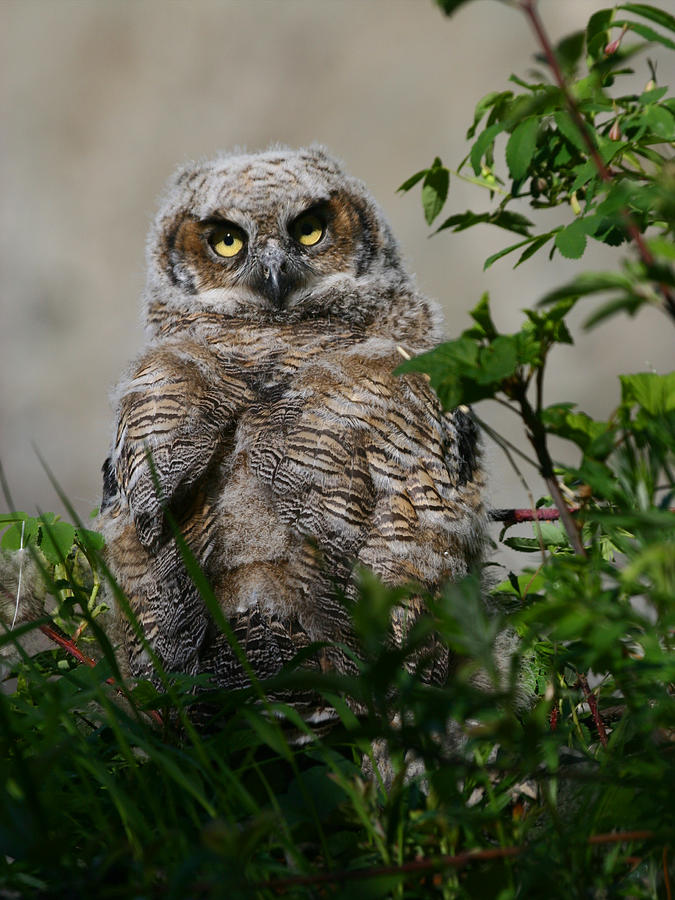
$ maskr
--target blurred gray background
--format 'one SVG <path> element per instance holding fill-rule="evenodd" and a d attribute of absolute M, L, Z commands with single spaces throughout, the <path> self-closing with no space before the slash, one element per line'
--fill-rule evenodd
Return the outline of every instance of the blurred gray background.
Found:
<path fill-rule="evenodd" d="M 472 3 L 448 20 L 427 0 L 51 0 L 0 0 L 0 119 L 2 123 L 0 255 L 0 455 L 17 509 L 63 510 L 32 447 L 36 445 L 80 515 L 86 517 L 99 500 L 101 466 L 111 437 L 110 389 L 141 345 L 138 305 L 143 282 L 145 233 L 163 183 L 177 163 L 234 147 L 265 148 L 270 142 L 326 144 L 370 188 L 387 212 L 423 291 L 442 300 L 450 335 L 468 326 L 468 311 L 489 289 L 498 326 L 509 331 L 520 327 L 520 309 L 588 265 L 612 265 L 618 254 L 600 246 L 579 263 L 540 256 L 514 271 L 508 258 L 483 273 L 484 258 L 518 238 L 488 226 L 429 239 L 417 191 L 397 196 L 396 187 L 438 155 L 453 169 L 468 151 L 465 136 L 477 100 L 489 90 L 506 88 L 510 72 L 527 73 L 536 47 L 525 20 L 515 9 L 488 0 Z M 591 414 L 606 415 L 618 401 L 617 372 L 671 369 L 674 356 L 673 326 L 655 309 L 589 333 L 577 332 L 576 346 L 556 351 L 547 387 L 549 402 L 575 398 Z M 585 24 L 589 13 L 610 3 L 591 0 L 541 0 L 541 13 L 554 40 Z M 497 449 L 489 448 L 494 505 L 528 505 L 527 496 Z M 483 192 L 454 178 L 446 214 L 488 207 Z M 481 404 L 479 415 L 522 445 L 525 439 L 495 404 Z M 635 62 L 637 87 L 650 78 L 644 56 Z M 672 64 L 665 57 L 659 68 L 659 83 L 672 82 Z M 577 324 L 587 316 L 590 304 L 573 315 Z"/>

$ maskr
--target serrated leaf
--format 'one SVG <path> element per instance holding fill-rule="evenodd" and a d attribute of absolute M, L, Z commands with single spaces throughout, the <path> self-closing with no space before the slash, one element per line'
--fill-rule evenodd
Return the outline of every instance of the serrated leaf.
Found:
<path fill-rule="evenodd" d="M 675 140 L 675 119 L 671 113 L 665 108 L 661 106 L 653 105 L 646 108 L 642 115 L 642 120 L 647 126 L 652 134 L 665 141 L 671 141 Z"/>
<path fill-rule="evenodd" d="M 555 47 L 555 54 L 561 67 L 566 74 L 573 73 L 580 59 L 584 48 L 585 38 L 585 32 L 580 30 L 572 33 L 563 38 Z"/>
<path fill-rule="evenodd" d="M 557 233 L 555 237 L 555 245 L 564 257 L 572 259 L 576 259 L 581 257 L 586 247 L 587 239 L 587 230 L 582 220 L 577 220 Z"/>
<path fill-rule="evenodd" d="M 98 532 L 82 528 L 77 528 L 75 531 L 75 538 L 88 549 L 92 549 L 95 551 L 101 551 L 105 545 L 105 541 L 102 535 Z"/>
<path fill-rule="evenodd" d="M 655 373 L 641 373 L 620 376 L 623 403 L 637 403 L 650 414 L 654 416 L 662 415 L 675 409 L 675 371 L 664 375 L 659 375 Z"/>
<path fill-rule="evenodd" d="M 466 136 L 467 140 L 472 138 L 475 134 L 478 125 L 488 110 L 496 103 L 502 99 L 513 97 L 512 91 L 502 92 L 492 91 L 481 98 L 475 108 L 474 115 L 474 119 L 472 125 L 468 130 Z"/>
<path fill-rule="evenodd" d="M 436 159 L 432 167 L 428 170 L 423 182 L 422 193 L 422 202 L 426 221 L 430 226 L 441 211 L 447 197 L 449 186 L 449 170 L 440 164 L 440 159 Z"/>
<path fill-rule="evenodd" d="M 670 49 L 675 49 L 675 42 L 666 36 L 661 34 L 650 27 L 630 20 L 617 20 L 613 23 L 619 28 L 626 24 L 629 29 L 644 38 L 648 41 L 661 44 Z"/>
<path fill-rule="evenodd" d="M 648 91 L 643 92 L 638 99 L 639 104 L 643 106 L 649 104 L 658 102 L 668 92 L 668 86 L 663 86 L 665 87 L 654 88 Z"/>
<path fill-rule="evenodd" d="M 586 44 L 588 54 L 594 59 L 601 58 L 604 54 L 604 48 L 607 42 L 608 36 L 608 30 L 612 22 L 614 11 L 613 9 L 604 9 L 598 11 L 591 16 L 586 27 Z"/>
<path fill-rule="evenodd" d="M 568 112 L 564 110 L 559 110 L 554 115 L 554 120 L 558 129 L 565 138 L 575 147 L 584 154 L 588 154 L 588 149 L 577 125 Z"/>
<path fill-rule="evenodd" d="M 621 4 L 618 8 L 634 13 L 655 22 L 668 29 L 675 32 L 675 17 L 671 15 L 663 10 L 647 4 L 631 3 L 626 4 Z"/>
<path fill-rule="evenodd" d="M 598 177 L 597 167 L 593 161 L 590 160 L 572 169 L 576 176 L 575 180 L 570 189 L 570 193 L 577 191 L 582 187 L 585 187 L 590 182 L 597 181 Z"/>
<path fill-rule="evenodd" d="M 0 540 L 0 548 L 5 550 L 16 551 L 27 547 L 30 542 L 34 542 L 37 536 L 39 529 L 39 524 L 37 520 L 28 516 L 24 513 L 15 513 L 14 515 L 22 517 L 21 521 L 16 521 L 5 531 Z"/>
<path fill-rule="evenodd" d="M 451 227 L 454 232 L 459 232 L 475 225 L 489 222 L 490 218 L 490 213 L 484 213 L 478 214 L 468 210 L 465 213 L 452 215 L 447 219 L 436 229 L 436 234 Z"/>
<path fill-rule="evenodd" d="M 477 305 L 469 314 L 480 327 L 483 334 L 489 339 L 496 337 L 498 332 L 492 319 L 489 304 L 489 294 L 485 292 Z"/>
<path fill-rule="evenodd" d="M 520 181 L 526 176 L 535 151 L 539 126 L 538 117 L 532 116 L 520 122 L 510 136 L 506 146 L 506 161 L 513 180 Z"/>
<path fill-rule="evenodd" d="M 675 243 L 665 238 L 655 237 L 646 241 L 648 247 L 655 256 L 661 256 L 667 259 L 675 260 Z"/>
<path fill-rule="evenodd" d="M 514 267 L 515 268 L 528 259 L 548 242 L 553 236 L 553 231 L 547 234 L 538 236 L 523 252 L 520 256 Z"/>
<path fill-rule="evenodd" d="M 518 354 L 518 335 L 499 335 L 488 346 L 480 349 L 478 372 L 475 380 L 480 384 L 488 384 L 500 382 L 514 374 L 519 365 Z"/>
<path fill-rule="evenodd" d="M 542 420 L 549 432 L 573 442 L 585 451 L 593 442 L 597 442 L 602 436 L 609 433 L 610 437 L 607 453 L 612 449 L 612 432 L 608 430 L 608 423 L 594 420 L 583 412 L 573 412 L 566 404 L 556 404 L 545 408 L 542 412 Z"/>
<path fill-rule="evenodd" d="M 43 523 L 41 530 L 40 548 L 49 562 L 55 564 L 60 563 L 68 554 L 74 542 L 75 536 L 75 528 L 67 522 L 56 521 L 51 523 Z"/>
<path fill-rule="evenodd" d="M 481 162 L 487 150 L 493 143 L 496 137 L 505 127 L 505 123 L 500 121 L 491 125 L 481 133 L 471 148 L 470 157 L 470 161 L 475 174 L 479 175 L 482 167 Z"/>
<path fill-rule="evenodd" d="M 602 305 L 591 315 L 584 321 L 583 325 L 584 329 L 588 330 L 594 327 L 601 322 L 619 312 L 624 312 L 633 317 L 642 306 L 646 305 L 649 301 L 645 298 L 634 294 L 629 294 L 610 301 Z"/>
<path fill-rule="evenodd" d="M 487 258 L 484 263 L 483 269 L 486 270 L 496 261 L 506 255 L 530 243 L 534 239 L 528 238 L 501 250 Z"/>
<path fill-rule="evenodd" d="M 544 305 L 568 298 L 576 298 L 603 291 L 621 289 L 629 291 L 632 289 L 632 282 L 624 274 L 612 272 L 584 272 L 568 283 L 547 293 L 539 302 L 539 306 Z"/>
<path fill-rule="evenodd" d="M 533 223 L 524 215 L 512 211 L 499 209 L 491 213 L 484 213 L 478 214 L 468 210 L 464 213 L 451 216 L 438 227 L 436 234 L 451 227 L 456 233 L 479 224 L 491 224 L 519 234 L 528 235 Z"/>
<path fill-rule="evenodd" d="M 497 210 L 489 218 L 490 223 L 509 231 L 520 234 L 529 236 L 529 230 L 533 227 L 533 223 L 524 215 L 508 210 Z"/>
<path fill-rule="evenodd" d="M 403 183 L 397 190 L 397 192 L 405 192 L 409 190 L 414 186 L 427 175 L 429 169 L 423 169 L 412 176 Z"/>
<path fill-rule="evenodd" d="M 504 538 L 503 543 L 507 546 L 517 551 L 530 553 L 535 552 L 540 552 L 541 546 L 539 542 L 536 538 L 515 537 Z"/>

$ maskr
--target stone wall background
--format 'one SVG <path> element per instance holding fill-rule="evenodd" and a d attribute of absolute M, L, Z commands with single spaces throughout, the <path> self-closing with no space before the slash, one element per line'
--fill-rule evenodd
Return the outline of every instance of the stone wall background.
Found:
<path fill-rule="evenodd" d="M 275 141 L 298 145 L 319 140 L 345 161 L 349 171 L 366 181 L 387 212 L 423 289 L 443 302 L 451 335 L 468 326 L 468 312 L 484 290 L 490 290 L 498 324 L 506 330 L 518 328 L 521 308 L 587 265 L 612 264 L 616 252 L 598 246 L 582 263 L 539 257 L 513 272 L 507 259 L 483 273 L 483 259 L 510 241 L 508 233 L 489 228 L 429 239 L 417 192 L 396 196 L 396 186 L 439 154 L 453 168 L 467 151 L 464 136 L 477 100 L 489 90 L 505 87 L 509 72 L 526 73 L 535 48 L 524 18 L 504 4 L 478 1 L 446 20 L 429 0 L 1 0 L 0 5 L 0 457 L 18 509 L 63 510 L 32 447 L 36 445 L 80 515 L 86 517 L 99 500 L 101 466 L 111 436 L 110 388 L 142 344 L 138 313 L 143 278 L 145 233 L 164 181 L 177 163 L 238 145 L 257 150 Z M 673 367 L 673 328 L 658 311 L 645 311 L 635 320 L 617 319 L 611 326 L 580 335 L 576 346 L 557 350 L 548 384 L 548 401 L 579 399 L 590 414 L 605 415 L 618 400 L 616 373 Z M 542 0 L 541 12 L 555 40 L 584 24 L 591 10 L 608 5 L 607 0 Z M 493 502 L 498 506 L 528 503 L 521 487 L 497 449 L 490 448 Z M 455 180 L 451 189 L 451 210 L 481 209 L 482 193 Z M 483 404 L 479 414 L 521 444 L 524 439 L 494 404 Z M 638 88 L 650 77 L 644 58 L 635 60 Z M 673 82 L 672 62 L 659 68 L 660 83 Z M 582 305 L 575 321 L 582 321 L 590 307 Z"/>

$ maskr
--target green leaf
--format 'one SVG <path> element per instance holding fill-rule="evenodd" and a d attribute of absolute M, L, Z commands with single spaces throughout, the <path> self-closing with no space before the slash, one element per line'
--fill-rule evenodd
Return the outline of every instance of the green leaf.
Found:
<path fill-rule="evenodd" d="M 675 42 L 666 36 L 661 34 L 650 27 L 630 20 L 616 20 L 613 24 L 620 28 L 625 24 L 632 31 L 640 35 L 648 41 L 661 44 L 670 49 L 675 49 Z"/>
<path fill-rule="evenodd" d="M 5 550 L 16 551 L 27 547 L 30 541 L 35 542 L 39 529 L 39 524 L 37 520 L 22 512 L 16 512 L 8 515 L 0 517 L 0 527 L 4 527 L 8 522 L 12 522 L 11 526 L 5 531 L 0 540 L 0 548 Z"/>
<path fill-rule="evenodd" d="M 436 0 L 437 4 L 444 13 L 449 16 L 453 14 L 458 8 L 470 0 Z"/>
<path fill-rule="evenodd" d="M 524 262 L 551 240 L 553 236 L 553 232 L 538 236 L 523 252 L 520 256 L 514 267 L 515 268 L 519 266 L 523 262 Z"/>
<path fill-rule="evenodd" d="M 482 166 L 482 160 L 489 147 L 493 144 L 496 137 L 506 127 L 505 123 L 500 121 L 491 125 L 482 132 L 472 147 L 470 154 L 470 161 L 476 175 L 480 174 Z"/>
<path fill-rule="evenodd" d="M 499 335 L 486 347 L 481 348 L 479 355 L 479 365 L 476 380 L 479 384 L 487 384 L 499 382 L 513 375 L 519 364 L 518 354 L 519 344 L 518 335 Z"/>
<path fill-rule="evenodd" d="M 456 214 L 446 219 L 435 233 L 451 228 L 455 233 L 480 224 L 491 224 L 519 234 L 528 235 L 533 224 L 525 215 L 508 210 L 497 209 L 493 212 L 477 214 L 469 210 L 462 214 Z"/>
<path fill-rule="evenodd" d="M 675 119 L 671 113 L 663 106 L 653 105 L 646 108 L 641 116 L 642 120 L 648 127 L 652 134 L 665 141 L 671 141 L 675 140 Z"/>
<path fill-rule="evenodd" d="M 620 376 L 622 391 L 622 403 L 627 404 L 637 403 L 651 415 L 656 416 L 662 415 L 675 409 L 675 371 L 664 375 L 659 375 L 655 373 L 642 373 Z"/>
<path fill-rule="evenodd" d="M 570 193 L 574 192 L 587 185 L 591 182 L 598 182 L 598 174 L 596 166 L 592 159 L 586 162 L 573 168 L 572 172 L 577 176 L 570 188 Z"/>
<path fill-rule="evenodd" d="M 554 115 L 554 119 L 557 127 L 561 134 L 580 151 L 585 154 L 588 154 L 588 148 L 580 132 L 578 127 L 568 112 L 564 110 L 559 110 Z M 592 134 L 593 129 L 589 129 Z"/>
<path fill-rule="evenodd" d="M 655 256 L 661 256 L 667 259 L 675 261 L 675 243 L 665 238 L 655 237 L 646 241 L 648 247 Z"/>
<path fill-rule="evenodd" d="M 622 9 L 644 17 L 670 30 L 675 32 L 675 17 L 671 15 L 663 10 L 647 4 L 634 3 L 620 4 L 618 9 Z"/>
<path fill-rule="evenodd" d="M 57 564 L 67 557 L 74 542 L 75 536 L 75 528 L 70 524 L 65 522 L 58 521 L 50 524 L 44 523 L 41 529 L 41 535 L 40 546 L 45 556 L 50 563 Z"/>
<path fill-rule="evenodd" d="M 524 215 L 508 210 L 498 210 L 490 216 L 490 223 L 509 231 L 520 234 L 529 236 L 529 230 L 533 227 L 533 223 Z"/>
<path fill-rule="evenodd" d="M 483 267 L 485 271 L 497 260 L 519 248 L 531 243 L 531 242 L 537 238 L 526 238 L 526 239 L 501 250 L 487 258 Z"/>
<path fill-rule="evenodd" d="M 494 91 L 485 95 L 478 103 L 475 108 L 474 115 L 474 119 L 472 125 L 468 130 L 466 136 L 467 140 L 472 138 L 475 134 L 478 125 L 488 110 L 498 102 L 505 99 L 510 99 L 514 94 L 510 91 L 502 92 Z"/>
<path fill-rule="evenodd" d="M 481 223 L 489 223 L 491 214 L 486 212 L 486 213 L 477 214 L 472 211 L 468 210 L 465 213 L 452 215 L 447 219 L 437 228 L 436 233 L 451 228 L 456 233 Z"/>
<path fill-rule="evenodd" d="M 613 9 L 604 9 L 598 11 L 591 16 L 586 27 L 586 44 L 588 53 L 594 60 L 601 59 L 604 55 L 604 48 L 608 41 L 608 30 L 612 22 L 614 11 Z"/>
<path fill-rule="evenodd" d="M 540 300 L 538 305 L 545 305 L 566 298 L 575 298 L 603 291 L 621 289 L 630 291 L 632 287 L 632 281 L 621 273 L 609 272 L 583 272 L 567 284 L 549 292 Z"/>
<path fill-rule="evenodd" d="M 397 192 L 407 192 L 421 180 L 426 176 L 429 170 L 427 169 L 423 169 L 412 176 L 403 183 L 397 190 Z"/>
<path fill-rule="evenodd" d="M 441 211 L 447 197 L 449 186 L 449 171 L 442 164 L 439 158 L 436 158 L 432 166 L 428 171 L 424 179 L 422 190 L 422 202 L 426 221 L 430 225 Z"/>
<path fill-rule="evenodd" d="M 98 532 L 82 528 L 75 528 L 75 539 L 81 543 L 86 549 L 91 549 L 95 551 L 101 551 L 105 545 L 105 541 L 102 535 Z"/>
<path fill-rule="evenodd" d="M 572 442 L 585 451 L 593 444 L 595 444 L 593 456 L 605 456 L 612 450 L 614 434 L 606 422 L 594 420 L 583 412 L 573 412 L 567 404 L 555 404 L 546 408 L 542 412 L 542 420 L 548 431 Z M 609 436 L 604 446 L 600 447 L 600 439 L 604 436 Z"/>
<path fill-rule="evenodd" d="M 533 116 L 522 120 L 513 131 L 506 145 L 506 161 L 513 180 L 520 181 L 526 176 L 536 148 L 539 121 L 537 117 Z"/>
<path fill-rule="evenodd" d="M 490 340 L 496 337 L 498 333 L 491 316 L 489 305 L 489 294 L 485 291 L 476 307 L 471 311 L 470 315 L 479 326 L 486 337 Z"/>
<path fill-rule="evenodd" d="M 585 35 L 584 31 L 576 31 L 565 37 L 559 42 L 555 48 L 555 54 L 561 67 L 566 75 L 570 75 L 574 72 L 583 52 L 585 40 Z"/>
<path fill-rule="evenodd" d="M 555 245 L 564 257 L 572 259 L 576 259 L 581 257 L 586 247 L 588 230 L 587 225 L 582 218 L 575 221 L 557 233 L 555 237 Z"/>
<path fill-rule="evenodd" d="M 638 100 L 639 104 L 642 106 L 657 102 L 669 91 L 667 86 L 656 88 L 654 88 L 641 94 Z"/>
<path fill-rule="evenodd" d="M 562 527 L 554 523 L 546 522 L 540 522 L 537 526 L 541 537 L 541 541 L 538 536 L 534 538 L 518 537 L 513 537 L 507 538 L 502 542 L 506 545 L 521 552 L 540 552 L 542 544 L 546 549 L 563 548 L 569 547 L 569 543 Z"/>
<path fill-rule="evenodd" d="M 584 321 L 583 326 L 587 331 L 606 319 L 620 312 L 624 312 L 633 317 L 640 308 L 649 302 L 646 298 L 633 294 L 629 294 L 624 296 L 614 299 L 602 305 L 591 315 Z"/>

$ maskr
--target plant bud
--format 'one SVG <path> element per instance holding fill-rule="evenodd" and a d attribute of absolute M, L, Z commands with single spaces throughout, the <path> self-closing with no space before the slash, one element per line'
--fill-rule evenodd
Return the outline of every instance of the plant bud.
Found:
<path fill-rule="evenodd" d="M 614 122 L 609 132 L 609 138 L 613 141 L 617 141 L 621 139 L 621 130 L 619 124 L 619 119 L 617 118 Z"/>
<path fill-rule="evenodd" d="M 614 54 L 618 50 L 624 35 L 627 29 L 627 25 L 624 25 L 620 34 L 619 37 L 609 43 L 605 46 L 604 51 L 605 56 L 609 56 Z"/>
<path fill-rule="evenodd" d="M 576 216 L 580 215 L 581 211 L 581 207 L 577 196 L 577 192 L 575 190 L 570 197 L 570 203 L 573 211 Z"/>
<path fill-rule="evenodd" d="M 656 88 L 656 84 L 654 80 L 655 79 L 650 79 L 645 86 L 644 91 L 645 93 L 653 90 Z"/>

